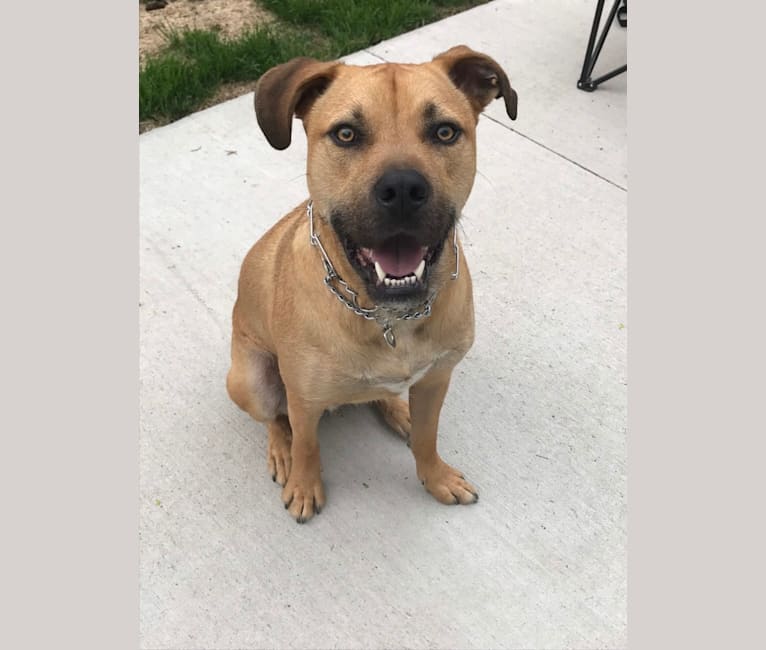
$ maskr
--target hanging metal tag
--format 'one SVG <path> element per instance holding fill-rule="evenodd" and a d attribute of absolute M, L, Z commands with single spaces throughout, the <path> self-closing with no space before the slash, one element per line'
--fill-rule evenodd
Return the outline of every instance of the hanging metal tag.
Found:
<path fill-rule="evenodd" d="M 396 348 L 396 341 L 394 333 L 392 328 L 390 324 L 386 323 L 383 327 L 383 335 L 385 340 L 391 348 Z"/>

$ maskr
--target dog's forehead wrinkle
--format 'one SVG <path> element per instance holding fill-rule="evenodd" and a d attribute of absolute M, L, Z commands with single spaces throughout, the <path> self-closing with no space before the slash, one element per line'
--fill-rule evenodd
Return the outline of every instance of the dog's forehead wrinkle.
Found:
<path fill-rule="evenodd" d="M 394 101 L 394 107 L 393 116 L 395 120 L 399 114 L 399 97 L 397 91 L 397 72 L 398 68 L 395 66 L 391 66 L 391 96 Z"/>
<path fill-rule="evenodd" d="M 426 101 L 421 112 L 423 121 L 426 125 L 432 125 L 439 122 L 447 121 L 456 122 L 459 126 L 463 120 L 452 110 L 445 110 L 436 100 Z"/>
<path fill-rule="evenodd" d="M 367 122 L 364 111 L 360 104 L 356 104 L 349 108 L 343 109 L 331 118 L 330 122 L 333 126 L 347 123 L 364 128 L 367 126 Z"/>

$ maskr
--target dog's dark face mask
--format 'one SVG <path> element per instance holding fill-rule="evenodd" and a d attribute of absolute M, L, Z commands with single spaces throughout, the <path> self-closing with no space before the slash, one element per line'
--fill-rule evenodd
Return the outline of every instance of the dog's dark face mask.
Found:
<path fill-rule="evenodd" d="M 435 286 L 433 269 L 437 269 L 451 231 L 455 227 L 461 205 L 457 205 L 447 197 L 431 196 L 424 198 L 419 206 L 410 206 L 398 196 L 403 193 L 421 192 L 428 179 L 412 169 L 393 167 L 382 174 L 369 196 L 351 204 L 335 203 L 329 214 L 329 219 L 350 262 L 364 283 L 370 297 L 378 304 L 406 306 L 425 301 Z M 417 177 L 416 187 L 411 187 L 408 177 Z"/>

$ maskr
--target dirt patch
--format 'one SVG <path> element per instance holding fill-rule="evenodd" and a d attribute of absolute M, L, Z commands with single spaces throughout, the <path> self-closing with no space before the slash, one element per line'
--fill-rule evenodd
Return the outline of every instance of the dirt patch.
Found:
<path fill-rule="evenodd" d="M 142 64 L 147 54 L 157 53 L 164 46 L 166 41 L 162 32 L 171 29 L 181 30 L 188 29 L 196 29 L 219 30 L 222 36 L 234 37 L 255 26 L 271 22 L 275 19 L 272 14 L 258 5 L 254 0 L 170 0 L 164 8 L 148 11 L 143 3 L 139 3 L 139 59 Z"/>
<path fill-rule="evenodd" d="M 254 91 L 256 81 L 247 81 L 243 82 L 236 82 L 224 83 L 209 100 L 203 103 L 199 110 L 203 110 L 215 105 L 241 96 L 247 93 Z"/>

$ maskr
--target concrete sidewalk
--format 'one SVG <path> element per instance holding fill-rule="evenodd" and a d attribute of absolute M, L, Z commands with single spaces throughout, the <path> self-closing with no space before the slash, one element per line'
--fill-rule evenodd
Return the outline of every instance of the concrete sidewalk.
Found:
<path fill-rule="evenodd" d="M 327 508 L 307 525 L 299 526 L 286 514 L 266 468 L 266 431 L 229 402 L 224 383 L 229 361 L 230 321 L 239 267 L 250 245 L 282 215 L 305 198 L 305 138 L 295 127 L 293 145 L 283 153 L 271 149 L 256 126 L 250 94 L 140 136 L 141 208 L 140 618 L 142 648 L 620 648 L 626 646 L 626 239 L 627 154 L 626 75 L 615 78 L 590 95 L 575 88 L 596 3 L 514 0 L 489 3 L 348 57 L 349 62 L 423 61 L 460 42 L 491 55 L 505 67 L 519 95 L 519 119 L 510 123 L 499 101 L 491 106 L 478 127 L 478 175 L 465 213 L 463 242 L 475 284 L 476 344 L 456 371 L 441 417 L 440 451 L 481 490 L 477 506 L 448 508 L 437 503 L 419 485 L 410 451 L 367 407 L 347 407 L 323 419 L 320 430 Z M 606 71 L 626 62 L 626 31 L 614 26 L 598 66 Z"/>

